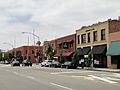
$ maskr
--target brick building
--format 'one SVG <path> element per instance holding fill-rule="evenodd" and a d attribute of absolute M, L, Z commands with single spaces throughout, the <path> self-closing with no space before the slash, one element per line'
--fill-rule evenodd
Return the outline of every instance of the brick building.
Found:
<path fill-rule="evenodd" d="M 15 57 L 16 56 L 19 54 L 22 56 L 23 60 L 27 58 L 27 55 L 29 55 L 31 60 L 32 60 L 33 63 L 36 63 L 37 54 L 41 54 L 40 55 L 40 60 L 44 59 L 43 58 L 43 47 L 41 46 L 20 46 L 22 47 L 14 48 Z M 13 51 L 12 50 L 12 52 L 13 52 Z M 38 52 L 39 52 L 40 53 L 38 53 Z"/>
<path fill-rule="evenodd" d="M 44 42 L 43 49 L 44 53 L 47 49 L 49 44 L 50 45 L 52 45 L 50 46 L 54 49 L 55 53 L 54 57 L 58 59 L 61 53 L 67 60 L 70 60 L 71 57 L 74 52 L 75 52 L 76 48 L 76 41 L 75 37 L 76 39 L 76 34 L 72 34 L 72 35 L 65 36 L 60 38 L 54 39 L 56 40 L 46 41 Z"/>
<path fill-rule="evenodd" d="M 58 57 L 59 57 L 61 53 L 67 60 L 71 60 L 71 57 L 76 50 L 76 34 L 74 34 L 66 36 L 56 39 L 57 41 L 56 46 L 57 44 L 56 52 L 55 56 Z"/>
<path fill-rule="evenodd" d="M 46 41 L 44 41 L 43 48 L 43 52 L 45 55 L 45 52 L 48 48 L 49 44 L 53 49 L 56 54 L 57 43 L 56 45 L 56 41 L 58 40 L 54 39 L 56 40 Z"/>
<path fill-rule="evenodd" d="M 85 58 L 88 54 L 91 50 L 92 51 L 93 57 L 93 65 L 97 67 L 101 67 L 104 68 L 109 67 L 107 68 L 112 68 L 112 66 L 110 56 L 106 56 L 107 51 L 112 39 L 117 40 L 119 40 L 118 33 L 118 32 L 120 29 L 120 21 L 118 20 L 112 20 L 110 19 L 104 22 L 100 22 L 89 26 L 85 26 L 78 30 L 76 30 L 76 44 L 77 50 L 79 54 L 79 58 Z M 115 31 L 116 33 L 116 34 L 114 33 Z"/>
<path fill-rule="evenodd" d="M 110 45 L 109 45 L 107 53 L 109 62 L 107 63 L 109 63 L 109 67 L 114 68 L 119 68 L 120 70 L 120 20 L 115 20 L 111 22 L 110 25 L 109 38 L 110 36 Z"/>

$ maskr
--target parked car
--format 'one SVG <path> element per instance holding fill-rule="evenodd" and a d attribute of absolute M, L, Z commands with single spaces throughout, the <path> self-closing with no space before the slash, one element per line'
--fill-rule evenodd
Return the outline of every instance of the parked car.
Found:
<path fill-rule="evenodd" d="M 51 63 L 52 65 L 52 60 L 43 60 L 45 61 L 41 62 L 41 67 L 45 66 L 46 67 L 50 67 Z"/>
<path fill-rule="evenodd" d="M 53 68 L 61 67 L 61 64 L 57 61 L 52 61 L 52 64 L 51 62 L 50 67 L 55 67 Z"/>
<path fill-rule="evenodd" d="M 22 66 L 32 66 L 32 64 L 31 60 L 26 60 L 28 59 L 24 60 L 22 63 Z"/>
<path fill-rule="evenodd" d="M 11 62 L 11 66 L 13 67 L 16 66 L 20 66 L 20 62 L 16 60 L 15 60 Z"/>
<path fill-rule="evenodd" d="M 78 68 L 77 67 L 77 65 L 76 65 L 70 61 L 66 61 L 65 63 L 61 64 L 61 68 L 74 69 Z"/>

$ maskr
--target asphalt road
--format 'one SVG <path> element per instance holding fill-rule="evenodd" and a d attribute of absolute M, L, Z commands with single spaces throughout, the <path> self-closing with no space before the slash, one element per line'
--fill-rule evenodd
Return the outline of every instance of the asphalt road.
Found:
<path fill-rule="evenodd" d="M 66 69 L 54 68 L 40 67 L 38 64 L 37 66 L 35 65 L 32 67 L 10 67 L 10 65 L 6 65 L 0 64 L 0 90 L 120 90 L 120 73 L 103 72 L 97 71 L 80 70 L 79 68 L 78 70 Z"/>

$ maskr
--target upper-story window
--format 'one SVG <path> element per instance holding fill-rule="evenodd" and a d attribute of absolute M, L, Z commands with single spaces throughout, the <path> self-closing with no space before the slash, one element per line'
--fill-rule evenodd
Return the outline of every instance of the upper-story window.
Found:
<path fill-rule="evenodd" d="M 80 35 L 78 35 L 77 38 L 77 43 L 80 44 Z"/>
<path fill-rule="evenodd" d="M 97 41 L 98 37 L 97 35 L 97 31 L 94 31 L 93 34 L 93 40 L 94 42 Z"/>
<path fill-rule="evenodd" d="M 63 49 L 68 49 L 69 47 L 68 48 L 68 44 L 69 43 L 65 42 L 63 44 Z"/>
<path fill-rule="evenodd" d="M 33 55 L 35 53 L 33 49 L 32 52 Z"/>
<path fill-rule="evenodd" d="M 63 47 L 62 43 L 60 44 L 59 45 L 59 49 L 62 49 Z"/>
<path fill-rule="evenodd" d="M 87 34 L 88 38 L 88 43 L 90 43 L 90 33 Z"/>
<path fill-rule="evenodd" d="M 86 43 L 86 34 L 82 34 L 81 37 L 81 43 Z"/>
<path fill-rule="evenodd" d="M 101 40 L 105 40 L 106 38 L 105 39 L 106 36 L 105 29 L 102 29 L 101 32 Z"/>

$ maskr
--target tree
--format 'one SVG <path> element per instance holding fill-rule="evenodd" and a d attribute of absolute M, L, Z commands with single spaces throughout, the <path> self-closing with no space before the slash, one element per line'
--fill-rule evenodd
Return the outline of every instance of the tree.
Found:
<path fill-rule="evenodd" d="M 76 65 L 80 64 L 79 63 L 78 56 L 77 52 L 75 52 L 72 57 L 72 63 L 74 63 Z"/>
<path fill-rule="evenodd" d="M 92 56 L 92 51 L 90 51 L 88 55 L 87 63 L 87 67 L 90 67 L 92 63 L 93 55 Z"/>
<path fill-rule="evenodd" d="M 65 58 L 61 53 L 60 56 L 58 60 L 60 63 L 63 63 L 67 60 Z"/>
<path fill-rule="evenodd" d="M 54 52 L 53 48 L 49 45 L 48 44 L 48 48 L 45 53 L 46 54 L 46 58 L 49 60 L 52 60 L 54 56 Z"/>
<path fill-rule="evenodd" d="M 39 41 L 38 40 L 36 44 L 39 46 L 41 45 L 41 42 Z"/>

